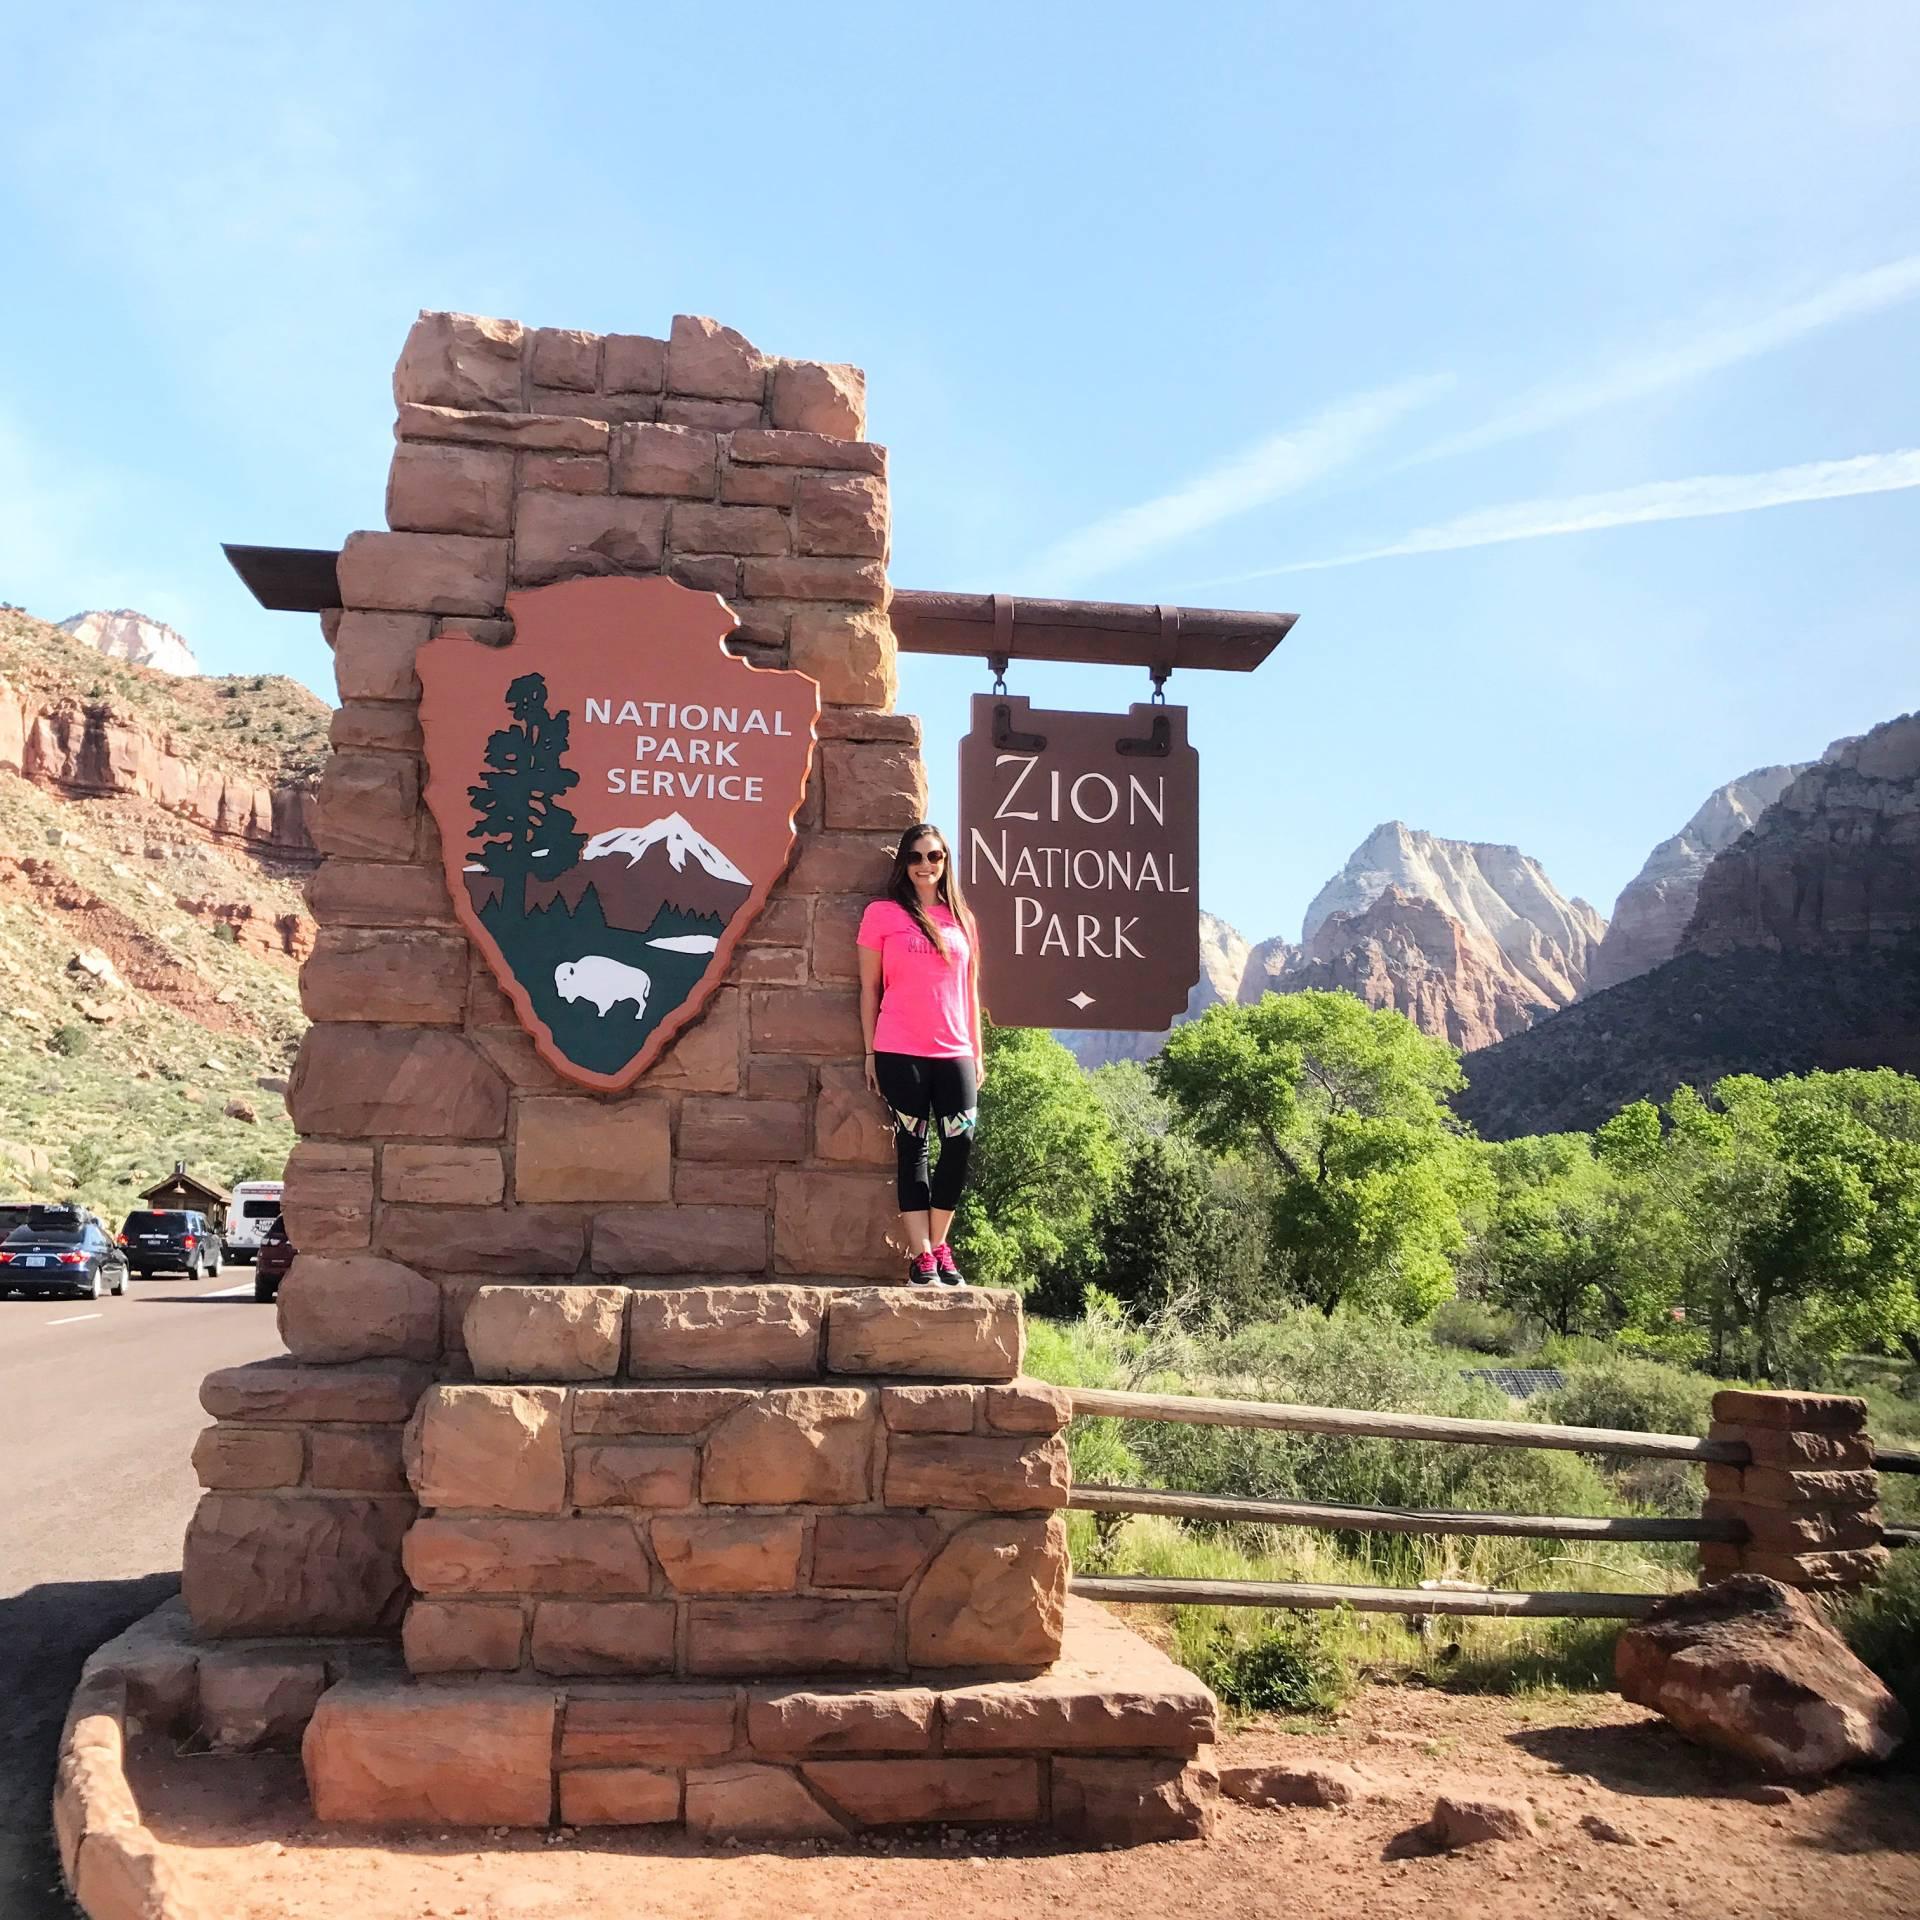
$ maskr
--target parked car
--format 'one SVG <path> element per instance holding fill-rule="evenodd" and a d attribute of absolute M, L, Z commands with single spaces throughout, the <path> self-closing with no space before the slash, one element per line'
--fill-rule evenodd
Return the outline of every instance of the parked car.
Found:
<path fill-rule="evenodd" d="M 220 1274 L 223 1254 L 221 1239 L 201 1213 L 190 1210 L 140 1210 L 129 1214 L 118 1238 L 133 1272 L 144 1274 L 166 1271 L 182 1271 L 190 1279 Z"/>
<path fill-rule="evenodd" d="M 296 1250 L 288 1237 L 283 1218 L 276 1216 L 260 1242 L 255 1259 L 254 1298 L 263 1302 L 275 1300 L 282 1280 L 296 1256 Z"/>
<path fill-rule="evenodd" d="M 282 1181 L 255 1180 L 237 1183 L 233 1191 L 222 1238 L 225 1257 L 237 1264 L 253 1260 L 270 1227 L 280 1216 L 284 1185 Z"/>
<path fill-rule="evenodd" d="M 41 1293 L 99 1299 L 110 1293 L 124 1296 L 128 1285 L 130 1263 L 96 1216 L 76 1207 L 33 1207 L 28 1222 L 13 1229 L 0 1244 L 0 1286 L 26 1294 Z"/>

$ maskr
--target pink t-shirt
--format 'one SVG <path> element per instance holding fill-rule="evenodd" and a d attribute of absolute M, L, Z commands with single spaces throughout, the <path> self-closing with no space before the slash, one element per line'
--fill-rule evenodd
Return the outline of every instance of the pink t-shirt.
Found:
<path fill-rule="evenodd" d="M 936 903 L 929 915 L 949 949 L 943 956 L 923 934 L 908 911 L 893 900 L 875 900 L 865 909 L 858 933 L 858 945 L 880 952 L 882 963 L 882 994 L 874 1035 L 875 1050 L 924 1057 L 978 1057 L 979 1045 L 973 1019 L 972 973 L 974 957 L 969 939 L 949 909 Z"/>

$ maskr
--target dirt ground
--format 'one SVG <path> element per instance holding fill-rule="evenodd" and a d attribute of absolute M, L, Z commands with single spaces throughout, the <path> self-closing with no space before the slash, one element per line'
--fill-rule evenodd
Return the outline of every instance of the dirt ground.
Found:
<path fill-rule="evenodd" d="M 1920 1909 L 1920 1780 L 1912 1770 L 1846 1779 L 1777 1806 L 1756 1803 L 1750 1775 L 1678 1740 L 1660 1721 L 1610 1696 L 1513 1700 L 1463 1698 L 1411 1687 L 1372 1687 L 1330 1728 L 1254 1723 L 1221 1742 L 1219 1763 L 1338 1757 L 1367 1773 L 1375 1791 L 1349 1809 L 1259 1811 L 1226 1803 L 1213 1839 L 1085 1854 L 1003 1833 L 939 1831 L 844 1845 L 704 1852 L 686 1842 L 606 1832 L 477 1836 L 419 1830 L 378 1839 L 310 1826 L 296 1759 L 183 1756 L 149 1745 L 134 1758 L 135 1792 L 202 1911 L 235 1920 L 572 1920 L 588 1914 L 794 1920 L 940 1915 L 945 1920 L 1024 1920 L 1053 1911 L 1234 1920 L 1246 1916 L 1563 1920 L 1667 1914 L 1737 1920 L 1809 1915 L 1910 1920 Z M 1418 1834 L 1438 1792 L 1463 1784 L 1532 1801 L 1541 1839 L 1435 1855 Z M 1589 1815 L 1610 1823 L 1632 1842 L 1598 1838 L 1582 1824 Z"/>

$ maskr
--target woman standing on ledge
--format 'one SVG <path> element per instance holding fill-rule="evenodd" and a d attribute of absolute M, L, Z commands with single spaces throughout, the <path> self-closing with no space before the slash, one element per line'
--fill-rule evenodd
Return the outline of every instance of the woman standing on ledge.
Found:
<path fill-rule="evenodd" d="M 966 1177 L 983 1068 L 976 927 L 940 831 L 924 821 L 908 829 L 898 845 L 885 896 L 866 908 L 857 934 L 867 1086 L 888 1102 L 895 1132 L 898 1200 L 911 1256 L 911 1285 L 963 1285 L 946 1236 Z M 929 1176 L 930 1126 L 937 1122 L 941 1140 L 940 1155 Z"/>

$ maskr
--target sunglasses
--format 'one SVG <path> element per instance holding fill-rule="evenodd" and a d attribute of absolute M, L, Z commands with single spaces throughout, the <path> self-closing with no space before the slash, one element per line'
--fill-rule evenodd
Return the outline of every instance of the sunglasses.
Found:
<path fill-rule="evenodd" d="M 912 850 L 908 856 L 908 864 L 913 865 L 929 865 L 938 866 L 945 863 L 947 856 L 944 849 L 930 851 L 924 850 Z"/>

